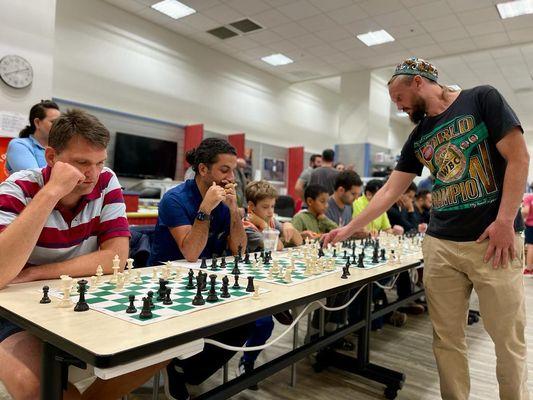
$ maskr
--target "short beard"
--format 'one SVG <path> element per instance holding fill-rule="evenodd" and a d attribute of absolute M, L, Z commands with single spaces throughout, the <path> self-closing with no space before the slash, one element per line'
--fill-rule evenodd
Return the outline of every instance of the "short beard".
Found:
<path fill-rule="evenodd" d="M 417 124 L 423 120 L 425 118 L 426 114 L 426 103 L 422 98 L 418 98 L 416 102 L 413 106 L 413 110 L 411 114 L 410 115 L 410 119 L 413 123 Z"/>

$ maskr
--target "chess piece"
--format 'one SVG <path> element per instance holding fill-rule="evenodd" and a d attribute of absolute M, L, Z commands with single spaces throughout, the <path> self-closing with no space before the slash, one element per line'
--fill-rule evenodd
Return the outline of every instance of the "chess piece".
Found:
<path fill-rule="evenodd" d="M 188 273 L 188 282 L 186 286 L 186 289 L 193 289 L 195 288 L 194 281 L 194 273 L 192 269 L 190 269 Z"/>
<path fill-rule="evenodd" d="M 153 281 L 157 281 L 158 277 L 157 276 L 157 269 L 154 267 L 152 270 L 152 276 L 151 280 Z"/>
<path fill-rule="evenodd" d="M 253 293 L 252 299 L 257 300 L 260 298 L 260 291 L 259 286 L 256 286 Z"/>
<path fill-rule="evenodd" d="M 192 302 L 193 305 L 197 306 L 204 305 L 205 301 L 202 295 L 202 289 L 204 276 L 203 274 L 199 274 L 196 278 L 197 282 L 197 291 L 195 296 Z"/>
<path fill-rule="evenodd" d="M 249 265 L 250 263 L 250 255 L 248 251 L 247 249 L 245 253 L 244 264 Z"/>
<path fill-rule="evenodd" d="M 231 297 L 231 296 L 228 289 L 229 284 L 229 280 L 227 276 L 224 276 L 222 279 L 222 287 L 221 291 L 222 291 L 221 297 L 223 298 L 227 298 Z"/>
<path fill-rule="evenodd" d="M 203 276 L 202 283 L 202 291 L 206 291 L 207 289 L 207 279 L 208 275 L 207 273 L 203 273 L 202 276 Z"/>
<path fill-rule="evenodd" d="M 218 297 L 216 293 L 216 281 L 217 275 L 213 274 L 209 276 L 210 280 L 210 289 L 208 295 L 206 299 L 207 302 L 214 302 L 218 301 Z"/>
<path fill-rule="evenodd" d="M 135 295 L 129 295 L 129 305 L 127 309 L 126 308 L 126 313 L 131 314 L 138 312 L 134 304 L 135 299 Z"/>
<path fill-rule="evenodd" d="M 342 270 L 343 270 L 343 272 L 341 276 L 342 279 L 347 279 L 348 277 L 347 272 L 347 268 L 345 265 Z"/>
<path fill-rule="evenodd" d="M 216 255 L 213 255 L 212 260 L 211 269 L 212 271 L 216 271 L 218 268 L 217 264 L 217 260 Z"/>
<path fill-rule="evenodd" d="M 154 295 L 153 291 L 148 291 L 147 293 L 147 297 L 149 301 L 149 304 L 151 309 L 155 308 L 155 304 L 153 302 L 153 295 Z"/>
<path fill-rule="evenodd" d="M 166 285 L 170 282 L 162 278 L 160 278 L 159 281 L 159 288 L 157 292 L 158 295 L 157 300 L 158 301 L 163 301 L 165 297 L 167 289 L 167 287 Z"/>
<path fill-rule="evenodd" d="M 140 271 L 136 271 L 136 276 L 134 282 L 134 283 L 138 284 L 142 284 L 141 273 Z"/>
<path fill-rule="evenodd" d="M 224 268 L 225 268 L 227 264 L 226 259 L 224 254 L 221 259 L 221 267 Z"/>
<path fill-rule="evenodd" d="M 202 269 L 206 269 L 207 268 L 207 264 L 206 259 L 205 257 L 202 257 L 201 260 L 200 268 Z"/>
<path fill-rule="evenodd" d="M 44 285 L 42 289 L 43 293 L 43 296 L 41 300 L 40 299 L 40 304 L 47 304 L 51 302 L 51 300 L 48 295 L 49 290 L 49 286 Z"/>
<path fill-rule="evenodd" d="M 99 279 L 95 276 L 90 277 L 90 279 L 91 283 L 89 287 L 89 292 L 94 292 L 96 290 L 97 286 L 97 279 Z"/>
<path fill-rule="evenodd" d="M 357 268 L 365 268 L 364 263 L 364 253 L 360 253 L 359 256 L 357 266 Z"/>
<path fill-rule="evenodd" d="M 139 318 L 142 319 L 148 319 L 152 318 L 153 315 L 151 310 L 150 299 L 146 297 L 145 297 L 141 300 L 143 300 L 143 305 L 140 315 L 139 313 Z"/>
<path fill-rule="evenodd" d="M 97 269 L 96 270 L 97 281 L 96 284 L 99 285 L 101 284 L 101 278 L 103 274 L 103 269 L 101 265 L 98 265 Z"/>
<path fill-rule="evenodd" d="M 248 279 L 248 283 L 246 288 L 246 292 L 254 292 L 254 277 L 252 276 L 248 276 L 247 279 Z"/>
<path fill-rule="evenodd" d="M 170 288 L 166 288 L 165 295 L 163 302 L 164 305 L 172 305 L 173 302 L 172 301 L 170 297 L 171 290 Z"/>
<path fill-rule="evenodd" d="M 385 253 L 386 253 L 385 249 L 383 248 L 382 248 L 380 253 L 381 257 L 380 256 L 381 261 L 386 261 Z"/>
<path fill-rule="evenodd" d="M 117 276 L 120 269 L 120 260 L 118 255 L 115 255 L 115 256 L 112 262 L 113 275 L 110 280 L 110 283 L 112 283 L 116 284 L 117 282 Z"/>
<path fill-rule="evenodd" d="M 131 277 L 132 270 L 134 267 L 134 259 L 130 258 L 128 258 L 126 267 L 130 274 Z"/>
<path fill-rule="evenodd" d="M 239 276 L 240 275 L 234 275 L 234 283 L 232 287 L 234 289 L 239 289 L 241 288 L 238 282 Z"/>
<path fill-rule="evenodd" d="M 79 299 L 74 309 L 74 311 L 79 312 L 83 312 L 89 310 L 89 307 L 85 299 L 85 297 L 87 281 L 82 279 L 82 280 L 78 281 L 79 291 Z"/>
<path fill-rule="evenodd" d="M 237 275 L 241 274 L 241 273 L 238 266 L 239 261 L 237 257 L 234 260 L 234 266 L 231 272 L 232 275 Z"/>

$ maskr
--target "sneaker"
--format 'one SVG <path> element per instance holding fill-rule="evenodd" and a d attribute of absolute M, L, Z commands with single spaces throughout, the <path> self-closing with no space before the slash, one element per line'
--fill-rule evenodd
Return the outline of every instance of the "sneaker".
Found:
<path fill-rule="evenodd" d="M 290 310 L 287 310 L 282 312 L 273 315 L 274 317 L 280 324 L 285 325 L 291 325 L 293 321 L 293 318 Z"/>
<path fill-rule="evenodd" d="M 402 307 L 401 306 L 398 310 L 404 313 L 414 315 L 419 315 L 424 313 L 425 312 L 425 308 L 422 304 L 412 303 L 411 303 L 406 306 Z"/>
<path fill-rule="evenodd" d="M 164 387 L 165 393 L 168 399 L 175 400 L 190 400 L 190 396 L 186 386 L 185 381 L 184 374 L 180 372 L 175 360 L 172 360 L 162 372 L 164 379 Z"/>
<path fill-rule="evenodd" d="M 238 376 L 248 373 L 251 373 L 254 369 L 254 364 L 250 362 L 246 362 L 242 356 L 241 358 L 238 367 Z M 257 384 L 254 384 L 247 388 L 254 391 L 256 391 L 259 389 Z"/>
<path fill-rule="evenodd" d="M 397 311 L 393 311 L 390 317 L 388 322 L 392 325 L 396 327 L 399 327 L 404 326 L 407 320 L 407 315 L 404 313 Z"/>
<path fill-rule="evenodd" d="M 524 277 L 533 277 L 533 269 L 526 269 L 528 268 L 524 269 L 523 274 Z"/>

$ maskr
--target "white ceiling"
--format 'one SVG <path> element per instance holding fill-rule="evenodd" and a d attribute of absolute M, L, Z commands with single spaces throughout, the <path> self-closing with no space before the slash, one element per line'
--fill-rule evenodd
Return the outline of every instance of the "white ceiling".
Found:
<path fill-rule="evenodd" d="M 112 4 L 290 82 L 327 78 L 316 82 L 331 90 L 339 92 L 339 78 L 334 78 L 344 72 L 383 68 L 379 72 L 388 80 L 392 66 L 409 56 L 414 55 L 431 60 L 440 70 L 440 82 L 459 85 L 465 88 L 480 84 L 492 84 L 503 93 L 522 118 L 531 115 L 527 125 L 533 130 L 533 14 L 501 21 L 495 6 L 498 0 L 236 0 L 179 0 L 195 9 L 197 13 L 178 20 L 171 19 L 149 8 L 156 0 L 105 0 Z M 223 41 L 209 34 L 207 30 L 237 21 L 247 17 L 265 28 Z M 395 38 L 394 42 L 368 48 L 354 35 L 384 28 Z M 273 67 L 261 61 L 261 57 L 280 52 L 295 60 L 294 64 L 278 67 Z"/>

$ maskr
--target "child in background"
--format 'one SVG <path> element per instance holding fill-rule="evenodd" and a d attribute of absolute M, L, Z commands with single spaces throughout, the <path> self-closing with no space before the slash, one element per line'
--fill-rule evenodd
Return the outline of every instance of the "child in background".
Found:
<path fill-rule="evenodd" d="M 262 180 L 250 182 L 246 188 L 245 195 L 248 202 L 248 216 L 243 221 L 243 223 L 247 237 L 248 251 L 253 252 L 263 249 L 263 238 L 262 231 L 268 228 L 275 229 L 280 232 L 280 240 L 278 241 L 277 250 L 283 249 L 284 245 L 290 245 L 297 246 L 301 245 L 303 241 L 299 232 L 294 228 L 292 224 L 287 222 L 282 224 L 274 218 L 274 213 L 275 203 L 278 196 L 276 189 L 268 182 Z"/>
<path fill-rule="evenodd" d="M 533 277 L 533 210 L 531 206 L 533 202 L 533 194 L 527 194 L 523 200 L 523 205 L 521 211 L 524 219 L 525 225 L 525 229 L 526 257 L 526 266 L 524 270 L 524 277 Z"/>
<path fill-rule="evenodd" d="M 248 216 L 242 221 L 247 235 L 247 241 L 248 251 L 253 252 L 264 249 L 262 231 L 268 228 L 275 229 L 280 232 L 280 241 L 278 239 L 277 250 L 283 249 L 283 242 L 293 245 L 298 246 L 302 244 L 302 238 L 299 232 L 289 223 L 281 223 L 274 218 L 274 208 L 277 197 L 278 197 L 276 189 L 269 183 L 265 181 L 253 181 L 246 186 L 245 195 L 248 202 Z M 271 315 L 259 319 L 255 321 L 255 325 L 246 343 L 246 347 L 253 347 L 265 344 L 271 335 L 274 326 L 274 322 Z M 238 373 L 241 374 L 252 371 L 256 360 L 260 351 L 245 352 L 239 362 L 239 369 Z M 274 315 L 281 324 L 288 324 L 292 323 L 292 318 L 289 311 Z M 258 389 L 258 385 L 254 385 L 248 388 L 254 391 Z"/>
<path fill-rule="evenodd" d="M 320 238 L 322 234 L 327 233 L 333 229 L 337 228 L 337 224 L 325 216 L 328 205 L 329 194 L 327 189 L 321 185 L 311 184 L 305 190 L 305 201 L 308 207 L 307 210 L 302 211 L 293 217 L 292 224 L 301 234 L 305 238 L 316 239 Z"/>

